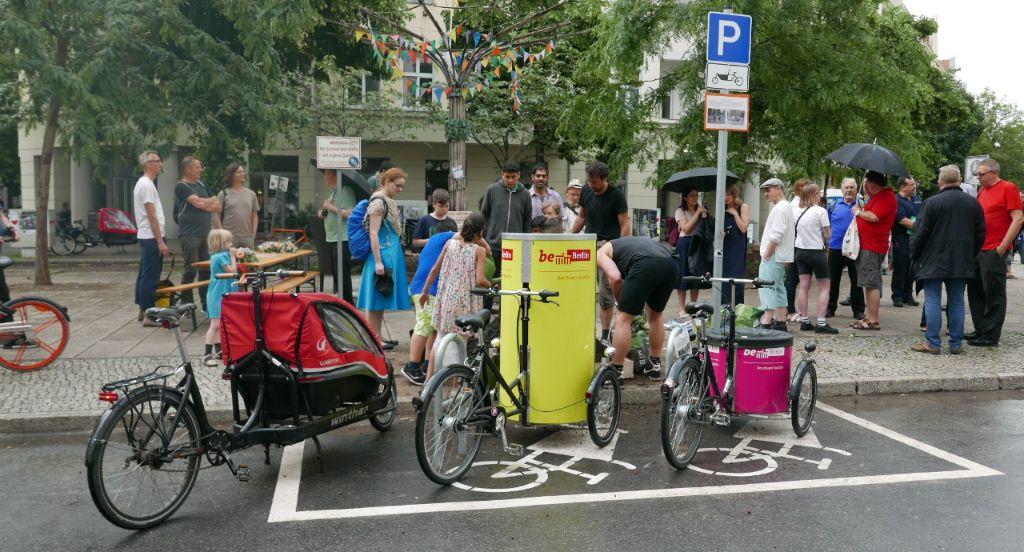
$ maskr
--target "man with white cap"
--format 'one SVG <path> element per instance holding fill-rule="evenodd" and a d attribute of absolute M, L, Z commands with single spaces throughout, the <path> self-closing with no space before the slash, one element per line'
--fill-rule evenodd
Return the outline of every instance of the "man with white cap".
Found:
<path fill-rule="evenodd" d="M 763 183 L 760 187 L 767 199 L 773 206 L 765 223 L 760 243 L 760 253 L 761 259 L 758 275 L 759 279 L 772 281 L 773 285 L 760 288 L 759 293 L 763 313 L 760 327 L 787 331 L 786 318 L 787 295 L 785 285 L 785 264 L 794 261 L 795 228 L 791 205 L 785 198 L 784 184 L 779 178 L 771 178 Z"/>
<path fill-rule="evenodd" d="M 568 184 L 565 191 L 565 198 L 562 211 L 564 232 L 570 232 L 578 216 L 580 206 L 579 203 L 582 191 L 582 185 L 579 179 L 571 179 Z"/>

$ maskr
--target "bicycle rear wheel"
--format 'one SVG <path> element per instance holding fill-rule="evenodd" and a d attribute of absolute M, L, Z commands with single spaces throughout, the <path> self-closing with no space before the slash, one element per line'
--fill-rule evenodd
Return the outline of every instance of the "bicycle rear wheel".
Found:
<path fill-rule="evenodd" d="M 418 461 L 425 474 L 434 482 L 443 485 L 449 485 L 461 479 L 471 466 L 479 450 L 482 440 L 483 428 L 465 425 L 466 420 L 484 403 L 484 393 L 472 371 L 464 366 L 457 365 L 446 368 L 434 376 L 424 393 L 421 407 L 417 413 L 415 440 Z"/>
<path fill-rule="evenodd" d="M 88 248 L 89 244 L 87 239 L 84 233 L 79 233 L 75 236 L 74 243 L 74 247 L 73 254 L 81 254 Z"/>
<path fill-rule="evenodd" d="M 606 367 L 598 373 L 593 393 L 587 405 L 588 431 L 593 442 L 599 447 L 605 447 L 611 442 L 617 430 L 621 409 L 621 403 L 620 388 L 616 371 Z"/>
<path fill-rule="evenodd" d="M 707 387 L 702 383 L 700 362 L 691 356 L 682 368 L 679 377 L 679 384 L 672 394 L 662 400 L 661 427 L 661 440 L 664 454 L 668 462 L 677 469 L 683 469 L 690 463 L 697 451 L 702 434 L 704 425 L 700 420 L 700 408 L 707 396 Z"/>
<path fill-rule="evenodd" d="M 62 256 L 70 255 L 75 253 L 76 243 L 74 237 L 66 234 L 57 234 L 52 241 L 50 249 L 55 255 Z"/>
<path fill-rule="evenodd" d="M 60 307 L 48 300 L 36 297 L 21 297 L 6 303 L 7 307 L 15 312 L 0 325 L 0 364 L 9 369 L 20 371 L 30 371 L 44 367 L 56 359 L 63 351 L 69 339 L 69 323 Z M 11 324 L 29 327 L 23 330 L 3 329 L 4 324 Z"/>
<path fill-rule="evenodd" d="M 95 504 L 105 518 L 121 528 L 137 530 L 152 527 L 164 521 L 178 509 L 190 493 L 197 478 L 201 460 L 199 426 L 191 405 L 184 403 L 177 392 L 163 387 L 150 387 L 121 399 L 101 419 L 91 438 L 86 460 L 89 489 Z"/>

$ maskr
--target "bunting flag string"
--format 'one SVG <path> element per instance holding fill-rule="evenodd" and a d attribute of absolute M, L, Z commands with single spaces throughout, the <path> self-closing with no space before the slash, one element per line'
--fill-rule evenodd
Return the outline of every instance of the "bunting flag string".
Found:
<path fill-rule="evenodd" d="M 375 32 L 372 28 L 358 28 L 353 32 L 356 42 L 366 41 L 371 47 L 373 56 L 379 63 L 390 65 L 393 78 L 404 78 L 403 61 L 415 68 L 419 60 L 427 61 L 429 51 L 438 59 L 449 49 L 453 68 L 465 74 L 472 67 L 483 81 L 469 87 L 454 88 L 438 85 L 421 88 L 415 79 L 406 79 L 405 90 L 417 97 L 429 89 L 438 104 L 445 97 L 457 92 L 465 96 L 473 97 L 487 86 L 491 86 L 491 75 L 500 78 L 505 74 L 512 80 L 510 88 L 515 113 L 520 110 L 524 100 L 520 78 L 523 67 L 535 64 L 553 53 L 557 45 L 556 40 L 549 40 L 538 52 L 532 52 L 525 47 L 499 43 L 491 34 L 457 25 L 440 38 L 427 41 L 408 39 L 400 35 Z M 462 38 L 467 47 L 479 48 L 482 42 L 487 50 L 473 63 L 469 56 L 454 52 L 455 44 Z"/>

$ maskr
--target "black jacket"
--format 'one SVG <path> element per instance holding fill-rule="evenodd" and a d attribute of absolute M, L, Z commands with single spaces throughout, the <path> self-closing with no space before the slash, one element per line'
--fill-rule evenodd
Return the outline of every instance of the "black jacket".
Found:
<path fill-rule="evenodd" d="M 715 219 L 709 215 L 699 221 L 691 234 L 691 240 L 688 249 L 687 268 L 690 276 L 701 276 L 712 272 L 714 259 L 714 241 Z M 709 289 L 711 285 L 700 285 L 705 289 Z"/>
<path fill-rule="evenodd" d="M 924 202 L 914 227 L 910 242 L 911 256 L 914 262 L 916 278 L 920 280 L 942 278 L 972 278 L 975 274 L 975 260 L 979 253 L 985 238 L 985 226 L 983 210 L 978 201 L 954 186 L 946 188 Z"/>

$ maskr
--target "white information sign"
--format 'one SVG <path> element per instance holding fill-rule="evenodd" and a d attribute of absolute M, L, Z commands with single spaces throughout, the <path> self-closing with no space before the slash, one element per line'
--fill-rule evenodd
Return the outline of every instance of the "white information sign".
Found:
<path fill-rule="evenodd" d="M 978 179 L 975 175 L 979 163 L 984 160 L 990 157 L 987 155 L 975 156 L 967 157 L 965 163 L 965 171 L 962 177 L 964 182 L 973 186 L 976 188 L 980 186 L 980 183 Z"/>
<path fill-rule="evenodd" d="M 361 169 L 361 137 L 341 137 L 317 136 L 317 167 L 321 169 Z"/>
<path fill-rule="evenodd" d="M 749 95 L 739 94 L 723 94 L 707 93 L 705 97 L 705 130 L 721 130 L 743 132 L 749 132 L 749 122 L 750 100 Z"/>
<path fill-rule="evenodd" d="M 749 66 L 739 65 L 734 65 L 708 62 L 706 70 L 706 88 L 724 91 L 745 92 L 749 91 Z"/>

